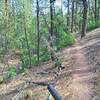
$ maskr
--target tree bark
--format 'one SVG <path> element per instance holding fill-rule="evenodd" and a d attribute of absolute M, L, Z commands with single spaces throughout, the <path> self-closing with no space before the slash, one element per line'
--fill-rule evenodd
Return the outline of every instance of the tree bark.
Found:
<path fill-rule="evenodd" d="M 81 38 L 85 36 L 86 35 L 87 25 L 87 17 L 88 7 L 87 0 L 82 0 L 84 9 L 83 10 L 83 18 L 82 27 Z"/>
<path fill-rule="evenodd" d="M 50 46 L 53 47 L 53 42 L 52 37 L 53 39 L 54 32 L 53 27 L 54 29 L 53 18 L 53 6 L 54 8 L 53 4 L 54 6 L 54 1 L 50 0 L 50 17 L 51 21 L 50 34 Z M 53 52 L 51 52 L 51 59 L 53 62 L 55 58 Z"/>
<path fill-rule="evenodd" d="M 53 22 L 53 6 L 54 4 L 52 0 L 50 0 L 50 13 L 51 25 L 50 32 L 51 30 L 51 36 L 53 36 L 53 25 L 54 27 Z"/>
<path fill-rule="evenodd" d="M 97 0 L 95 0 L 95 15 L 94 13 L 95 19 L 95 24 L 97 20 Z"/>
<path fill-rule="evenodd" d="M 5 35 L 4 33 L 5 37 L 5 52 L 9 51 L 8 50 L 8 40 L 7 36 L 8 30 L 8 0 L 6 0 L 4 1 L 5 7 L 5 12 L 4 10 L 5 20 Z"/>
<path fill-rule="evenodd" d="M 24 11 L 23 19 L 24 29 L 25 39 L 26 41 L 27 49 L 29 60 L 29 67 L 30 69 L 32 64 L 31 61 L 31 55 L 29 43 L 28 38 L 26 26 L 26 22 L 25 18 L 26 20 L 25 15 L 25 9 Z M 24 10 L 24 6 L 23 4 L 23 8 Z"/>
<path fill-rule="evenodd" d="M 74 20 L 74 0 L 72 2 L 72 15 L 71 28 L 71 33 L 73 33 Z"/>
<path fill-rule="evenodd" d="M 78 25 L 77 19 L 77 15 L 78 7 L 77 0 L 76 0 L 75 5 L 76 5 L 75 12 L 74 22 L 75 24 L 75 31 L 79 30 L 78 29 L 77 27 Z"/>
<path fill-rule="evenodd" d="M 98 9 L 97 14 L 98 12 L 97 16 L 97 20 L 100 20 L 100 0 L 98 0 Z"/>
<path fill-rule="evenodd" d="M 68 33 L 69 31 L 70 26 L 69 28 L 70 25 L 70 20 L 69 15 L 70 17 L 69 5 L 70 0 L 68 0 L 67 9 L 67 29 Z"/>
<path fill-rule="evenodd" d="M 37 0 L 37 39 L 38 37 L 37 42 L 37 59 L 39 63 L 40 58 L 39 60 L 40 52 L 40 38 L 39 25 L 39 1 Z"/>

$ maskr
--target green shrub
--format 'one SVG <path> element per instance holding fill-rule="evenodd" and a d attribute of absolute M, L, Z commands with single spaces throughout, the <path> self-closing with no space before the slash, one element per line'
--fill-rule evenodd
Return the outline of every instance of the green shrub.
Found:
<path fill-rule="evenodd" d="M 89 21 L 87 28 L 88 30 L 92 30 L 100 26 L 100 20 L 99 20 L 95 22 L 94 20 L 90 20 L 92 21 Z"/>
<path fill-rule="evenodd" d="M 30 63 L 29 57 L 28 54 L 24 54 L 20 57 L 22 58 L 20 59 L 22 63 L 21 68 L 22 66 L 22 71 L 24 68 L 28 68 L 28 67 Z"/>
<path fill-rule="evenodd" d="M 7 74 L 9 78 L 14 77 L 17 75 L 17 71 L 16 66 L 12 66 L 8 69 L 8 73 Z"/>
<path fill-rule="evenodd" d="M 75 37 L 70 34 L 63 32 L 61 35 L 60 33 L 57 39 L 57 43 L 56 41 L 57 48 L 58 50 L 67 46 L 71 45 L 75 43 Z"/>
<path fill-rule="evenodd" d="M 32 62 L 32 65 L 37 65 L 37 55 L 33 55 L 31 58 Z"/>
<path fill-rule="evenodd" d="M 50 58 L 50 53 L 46 47 L 42 48 L 41 47 L 40 57 L 40 61 L 43 61 L 44 62 L 49 60 Z"/>

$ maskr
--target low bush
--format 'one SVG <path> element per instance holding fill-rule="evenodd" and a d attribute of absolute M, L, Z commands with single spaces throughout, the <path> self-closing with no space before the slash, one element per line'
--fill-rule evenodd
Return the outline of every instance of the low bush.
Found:
<path fill-rule="evenodd" d="M 57 44 L 57 49 L 60 50 L 62 48 L 66 47 L 75 43 L 75 37 L 72 35 L 68 33 L 63 32 L 62 34 L 58 34 L 60 35 L 58 36 L 56 46 Z"/>
<path fill-rule="evenodd" d="M 94 20 L 90 20 L 92 21 L 89 21 L 87 28 L 87 30 L 92 30 L 98 27 L 100 27 L 100 20 L 99 20 L 95 22 Z"/>
<path fill-rule="evenodd" d="M 17 75 L 17 71 L 16 66 L 10 66 L 10 68 L 8 70 L 7 74 L 8 78 L 15 77 Z"/>

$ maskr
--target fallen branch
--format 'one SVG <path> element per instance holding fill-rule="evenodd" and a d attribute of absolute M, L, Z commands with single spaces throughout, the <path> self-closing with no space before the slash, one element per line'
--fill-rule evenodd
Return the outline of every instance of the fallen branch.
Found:
<path fill-rule="evenodd" d="M 38 82 L 36 82 L 31 80 L 25 79 L 21 79 L 27 83 L 37 85 L 44 86 L 48 86 L 50 84 L 56 85 L 54 84 L 58 81 L 58 77 L 51 80 L 49 80 Z"/>
<path fill-rule="evenodd" d="M 60 74 L 55 71 L 53 73 L 56 75 L 54 79 L 50 80 L 43 81 L 39 82 L 38 80 L 38 82 L 30 80 L 32 79 L 27 80 L 29 79 L 20 79 L 26 82 L 27 83 L 31 83 L 35 85 L 46 86 L 50 84 L 54 84 L 55 85 L 59 79 L 60 79 L 66 75 L 67 75 L 67 76 L 71 74 L 71 72 L 69 71 L 65 71 L 64 73 Z M 50 73 L 52 72 L 47 72 Z M 39 72 L 39 74 L 40 74 L 40 73 Z M 47 73 L 46 72 L 46 74 L 47 74 Z"/>

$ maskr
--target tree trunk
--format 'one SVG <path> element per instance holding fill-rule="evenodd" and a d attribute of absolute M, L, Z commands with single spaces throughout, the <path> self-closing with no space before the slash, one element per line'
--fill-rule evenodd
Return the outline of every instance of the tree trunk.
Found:
<path fill-rule="evenodd" d="M 71 33 L 73 33 L 74 20 L 74 0 L 72 2 L 72 15 L 71 28 Z"/>
<path fill-rule="evenodd" d="M 5 16 L 9 15 L 8 14 L 8 0 L 5 0 Z"/>
<path fill-rule="evenodd" d="M 61 14 L 63 17 L 63 0 L 61 0 Z"/>
<path fill-rule="evenodd" d="M 95 19 L 95 23 L 96 25 L 97 17 L 97 0 L 95 0 L 95 15 L 94 13 Z"/>
<path fill-rule="evenodd" d="M 87 25 L 87 17 L 88 7 L 87 0 L 82 0 L 83 2 L 83 8 L 84 6 L 83 13 L 83 18 L 82 27 L 81 38 L 85 36 L 86 35 Z"/>
<path fill-rule="evenodd" d="M 54 1 L 50 0 L 50 17 L 51 21 L 50 34 L 50 46 L 53 47 L 53 42 L 52 37 L 53 39 L 54 32 L 53 27 L 54 29 L 53 18 L 53 6 L 54 8 L 53 4 L 54 6 Z M 51 52 L 51 59 L 53 62 L 55 58 L 53 52 Z"/>
<path fill-rule="evenodd" d="M 53 6 L 54 4 L 52 0 L 50 0 L 50 15 L 51 23 L 51 27 L 50 32 L 51 30 L 51 36 L 53 36 Z"/>
<path fill-rule="evenodd" d="M 78 30 L 77 25 L 78 27 L 77 18 L 77 14 L 78 8 L 77 1 L 74 3 L 76 4 L 75 13 L 74 21 L 75 25 L 75 31 L 77 31 Z"/>
<path fill-rule="evenodd" d="M 4 13 L 5 17 L 5 35 L 4 33 L 5 37 L 5 52 L 9 51 L 8 50 L 8 40 L 7 36 L 8 30 L 8 0 L 5 0 L 4 5 L 5 3 L 5 13 L 4 11 L 5 15 Z"/>
<path fill-rule="evenodd" d="M 24 12 L 23 18 L 25 19 L 23 19 L 24 29 L 25 39 L 27 47 L 28 54 L 29 60 L 29 67 L 30 69 L 32 64 L 31 61 L 31 55 L 29 43 L 28 38 L 26 26 L 26 22 L 25 18 L 26 20 L 25 15 L 25 9 Z M 23 4 L 23 8 L 24 10 L 24 6 Z"/>
<path fill-rule="evenodd" d="M 38 37 L 37 42 L 37 59 L 39 63 L 40 50 L 40 38 L 39 25 L 39 1 L 37 0 L 37 39 Z"/>
<path fill-rule="evenodd" d="M 100 20 L 100 0 L 98 0 L 98 9 L 97 14 L 98 12 L 97 16 L 97 20 Z"/>
<path fill-rule="evenodd" d="M 67 29 L 68 33 L 69 31 L 70 26 L 69 28 L 70 25 L 70 20 L 69 15 L 70 17 L 69 5 L 69 0 L 68 0 L 67 9 Z"/>

